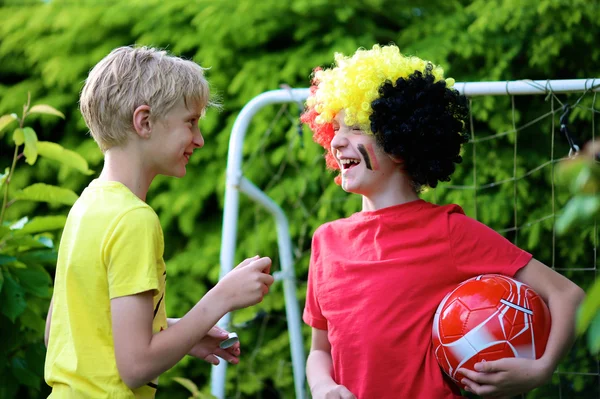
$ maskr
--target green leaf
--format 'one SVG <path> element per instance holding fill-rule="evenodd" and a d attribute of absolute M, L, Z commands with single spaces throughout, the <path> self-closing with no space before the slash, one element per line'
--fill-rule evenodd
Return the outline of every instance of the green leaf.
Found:
<path fill-rule="evenodd" d="M 48 237 L 42 236 L 40 236 L 36 238 L 37 242 L 38 242 L 42 245 L 48 248 L 54 248 L 54 244 L 52 240 Z"/>
<path fill-rule="evenodd" d="M 600 313 L 600 278 L 598 278 L 587 292 L 585 299 L 578 309 L 576 328 L 578 334 L 581 335 L 587 330 L 591 322 L 598 313 Z"/>
<path fill-rule="evenodd" d="M 4 173 L 0 173 L 0 188 L 3 186 L 7 179 L 10 173 L 10 168 L 8 167 L 6 167 Z"/>
<path fill-rule="evenodd" d="M 13 256 L 3 255 L 5 254 L 0 254 L 0 265 L 5 265 L 10 264 L 18 260 L 17 259 L 17 258 Z"/>
<path fill-rule="evenodd" d="M 594 218 L 600 211 L 600 197 L 595 195 L 579 195 L 572 198 L 565 206 L 562 212 L 557 219 L 556 224 L 556 230 L 559 235 L 563 235 L 572 229 L 576 224 L 585 225 L 589 225 L 594 222 Z"/>
<path fill-rule="evenodd" d="M 22 200 L 26 200 L 42 202 L 57 203 L 68 205 L 73 205 L 79 196 L 76 193 L 69 189 L 63 188 L 42 183 L 36 183 L 16 193 L 13 199 Z"/>
<path fill-rule="evenodd" d="M 37 344 L 33 344 L 28 347 L 25 351 L 25 358 L 30 366 L 30 370 L 39 375 L 43 377 L 44 371 L 44 365 L 46 353 L 47 352 L 44 344 L 40 340 Z M 38 312 L 32 310 L 32 312 L 40 318 L 41 324 L 41 331 L 42 335 L 45 327 L 45 318 Z M 45 307 L 44 311 L 47 311 L 47 307 L 49 304 L 45 302 Z"/>
<path fill-rule="evenodd" d="M 13 374 L 19 383 L 34 388 L 39 388 L 41 377 L 30 371 L 26 361 L 22 358 L 14 357 L 11 362 L 12 370 Z"/>
<path fill-rule="evenodd" d="M 17 256 L 17 260 L 25 264 L 41 264 L 39 263 L 55 265 L 57 260 L 57 252 L 53 250 L 42 249 L 44 250 L 32 250 L 24 252 L 20 252 Z"/>
<path fill-rule="evenodd" d="M 35 238 L 29 235 L 15 235 L 6 241 L 6 246 L 9 248 L 17 248 L 18 252 L 33 248 L 54 248 L 53 241 L 46 237 L 39 237 Z"/>
<path fill-rule="evenodd" d="M 588 347 L 591 353 L 595 355 L 600 352 L 600 312 L 597 312 L 595 316 L 590 325 L 587 335 Z"/>
<path fill-rule="evenodd" d="M 10 228 L 6 226 L 0 225 L 0 239 L 2 239 L 10 233 L 11 233 L 11 229 Z"/>
<path fill-rule="evenodd" d="M 22 218 L 10 225 L 10 229 L 13 230 L 19 230 L 23 228 L 29 220 L 30 219 L 26 216 L 22 217 Z"/>
<path fill-rule="evenodd" d="M 183 386 L 187 389 L 192 393 L 192 397 L 197 397 L 200 393 L 196 385 L 190 380 L 185 378 L 177 377 L 173 377 L 173 380 L 177 382 Z"/>
<path fill-rule="evenodd" d="M 583 170 L 589 167 L 587 164 L 587 160 L 580 158 L 570 159 L 564 160 L 559 163 L 556 168 L 556 180 L 559 185 L 568 187 L 577 177 L 581 172 Z"/>
<path fill-rule="evenodd" d="M 2 292 L 3 282 L 4 284 L 4 278 L 2 270 L 0 268 L 0 292 Z"/>
<path fill-rule="evenodd" d="M 23 144 L 25 142 L 25 138 L 23 129 L 19 128 L 17 128 L 13 133 L 13 140 L 17 146 L 19 146 Z"/>
<path fill-rule="evenodd" d="M 7 352 L 8 352 L 15 348 L 18 344 L 20 332 L 17 324 L 16 324 L 10 320 L 4 315 L 0 314 L 0 325 L 4 326 L 0 330 L 0 362 L 2 362 L 2 365 L 0 365 L 0 369 L 4 366 L 7 359 Z M 0 398 L 4 398 L 1 394 Z M 1 302 L 0 306 L 2 306 Z"/>
<path fill-rule="evenodd" d="M 557 184 L 568 187 L 572 194 L 595 194 L 600 189 L 600 168 L 596 162 L 591 158 L 587 158 L 582 156 L 574 159 L 565 160 L 560 163 L 557 168 Z"/>
<path fill-rule="evenodd" d="M 24 269 L 14 269 L 12 272 L 14 276 L 18 278 L 20 284 L 24 291 L 36 296 L 43 298 L 49 298 L 50 294 L 51 276 L 41 267 L 31 267 Z"/>
<path fill-rule="evenodd" d="M 62 229 L 66 222 L 66 216 L 62 215 L 55 215 L 53 216 L 43 216 L 35 217 L 21 229 L 16 233 L 21 234 L 29 234 L 49 231 L 53 230 Z"/>
<path fill-rule="evenodd" d="M 0 302 L 0 311 L 5 315 L 13 322 L 14 322 L 19 315 L 25 310 L 27 304 L 24 298 L 24 291 L 21 286 L 16 283 L 9 275 L 5 276 L 3 291 L 0 294 L 1 301 Z"/>
<path fill-rule="evenodd" d="M 43 104 L 39 104 L 34 106 L 27 112 L 30 114 L 36 113 L 53 115 L 61 117 L 62 119 L 66 119 L 63 113 L 57 110 L 53 107 L 49 105 Z"/>
<path fill-rule="evenodd" d="M 8 114 L 10 115 L 4 115 L 0 117 L 0 138 L 4 137 L 2 131 L 14 121 L 18 120 L 17 119 L 16 115 L 12 114 Z"/>
<path fill-rule="evenodd" d="M 16 397 L 17 392 L 20 388 L 18 383 L 16 383 L 15 378 L 10 372 L 0 373 L 0 398 L 12 398 Z"/>
<path fill-rule="evenodd" d="M 32 309 L 28 303 L 28 307 L 24 311 L 19 318 L 19 321 L 22 327 L 38 332 L 41 336 L 44 332 L 44 325 L 43 318 Z"/>
<path fill-rule="evenodd" d="M 29 127 L 25 127 L 23 130 L 25 143 L 24 154 L 26 161 L 29 165 L 33 165 L 36 161 L 38 156 L 37 144 L 38 140 L 37 135 L 33 129 Z"/>
<path fill-rule="evenodd" d="M 37 146 L 39 155 L 58 162 L 75 169 L 87 175 L 93 174 L 93 170 L 89 169 L 87 161 L 78 153 L 64 148 L 60 145 L 56 143 L 44 141 L 40 141 Z"/>

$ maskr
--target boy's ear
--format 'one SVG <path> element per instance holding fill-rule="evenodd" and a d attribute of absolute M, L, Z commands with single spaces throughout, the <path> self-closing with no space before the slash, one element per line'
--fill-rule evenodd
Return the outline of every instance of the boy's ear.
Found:
<path fill-rule="evenodd" d="M 400 157 L 388 154 L 387 154 L 393 162 L 397 163 L 398 164 L 403 164 L 404 162 L 405 161 L 401 158 Z"/>
<path fill-rule="evenodd" d="M 142 105 L 137 107 L 134 111 L 133 116 L 133 124 L 135 132 L 142 138 L 149 138 L 151 132 L 150 111 L 150 107 L 147 105 Z"/>

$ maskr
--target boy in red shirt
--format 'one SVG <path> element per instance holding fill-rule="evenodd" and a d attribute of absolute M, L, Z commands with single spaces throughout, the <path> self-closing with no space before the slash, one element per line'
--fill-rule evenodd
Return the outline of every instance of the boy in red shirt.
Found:
<path fill-rule="evenodd" d="M 449 181 L 457 163 L 461 162 L 460 148 L 468 139 L 465 129 L 468 111 L 466 98 L 453 89 L 454 79 L 445 79 L 442 69 L 416 57 L 404 57 L 394 45 L 381 47 L 376 45 L 370 50 L 359 50 L 350 58 L 336 53 L 336 67 L 315 71 L 314 82 L 302 120 L 314 130 L 314 139 L 327 149 L 326 160 L 329 167 L 342 170 L 338 181 L 344 190 L 362 196 L 362 211 L 319 227 L 314 234 L 304 321 L 313 327 L 311 351 L 307 363 L 307 378 L 314 398 L 374 399 L 421 398 L 459 398 L 461 392 L 443 373 L 436 362 L 431 342 L 431 328 L 436 308 L 445 295 L 463 281 L 476 275 L 494 273 L 510 276 L 531 286 L 548 304 L 552 317 L 551 332 L 544 355 L 536 360 L 511 358 L 477 364 L 478 373 L 461 369 L 467 389 L 479 395 L 509 396 L 530 390 L 546 382 L 573 341 L 575 310 L 585 294 L 578 286 L 533 258 L 488 227 L 466 216 L 458 205 L 438 206 L 419 199 L 418 194 L 423 186 L 436 187 L 439 181 Z"/>

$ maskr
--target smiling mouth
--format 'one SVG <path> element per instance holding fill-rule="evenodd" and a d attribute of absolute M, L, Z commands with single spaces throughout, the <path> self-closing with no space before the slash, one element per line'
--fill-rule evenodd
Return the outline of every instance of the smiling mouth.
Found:
<path fill-rule="evenodd" d="M 359 164 L 361 160 L 357 159 L 349 158 L 343 158 L 345 159 L 340 159 L 340 163 L 343 170 L 346 170 L 351 168 Z"/>

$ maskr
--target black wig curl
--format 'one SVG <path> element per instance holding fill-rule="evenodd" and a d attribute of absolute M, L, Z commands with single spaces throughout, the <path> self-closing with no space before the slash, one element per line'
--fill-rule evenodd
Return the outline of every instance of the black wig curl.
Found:
<path fill-rule="evenodd" d="M 428 64 L 424 71 L 416 71 L 406 78 L 399 78 L 394 84 L 387 80 L 379 89 L 380 97 L 371 103 L 373 111 L 370 117 L 370 126 L 378 143 L 386 153 L 403 160 L 405 169 L 411 178 L 417 190 L 426 185 L 435 188 L 439 181 L 449 181 L 457 163 L 463 162 L 460 154 L 461 146 L 468 141 L 466 126 L 468 115 L 467 98 L 454 89 L 447 88 L 444 80 L 436 81 L 432 73 L 433 65 Z"/>

